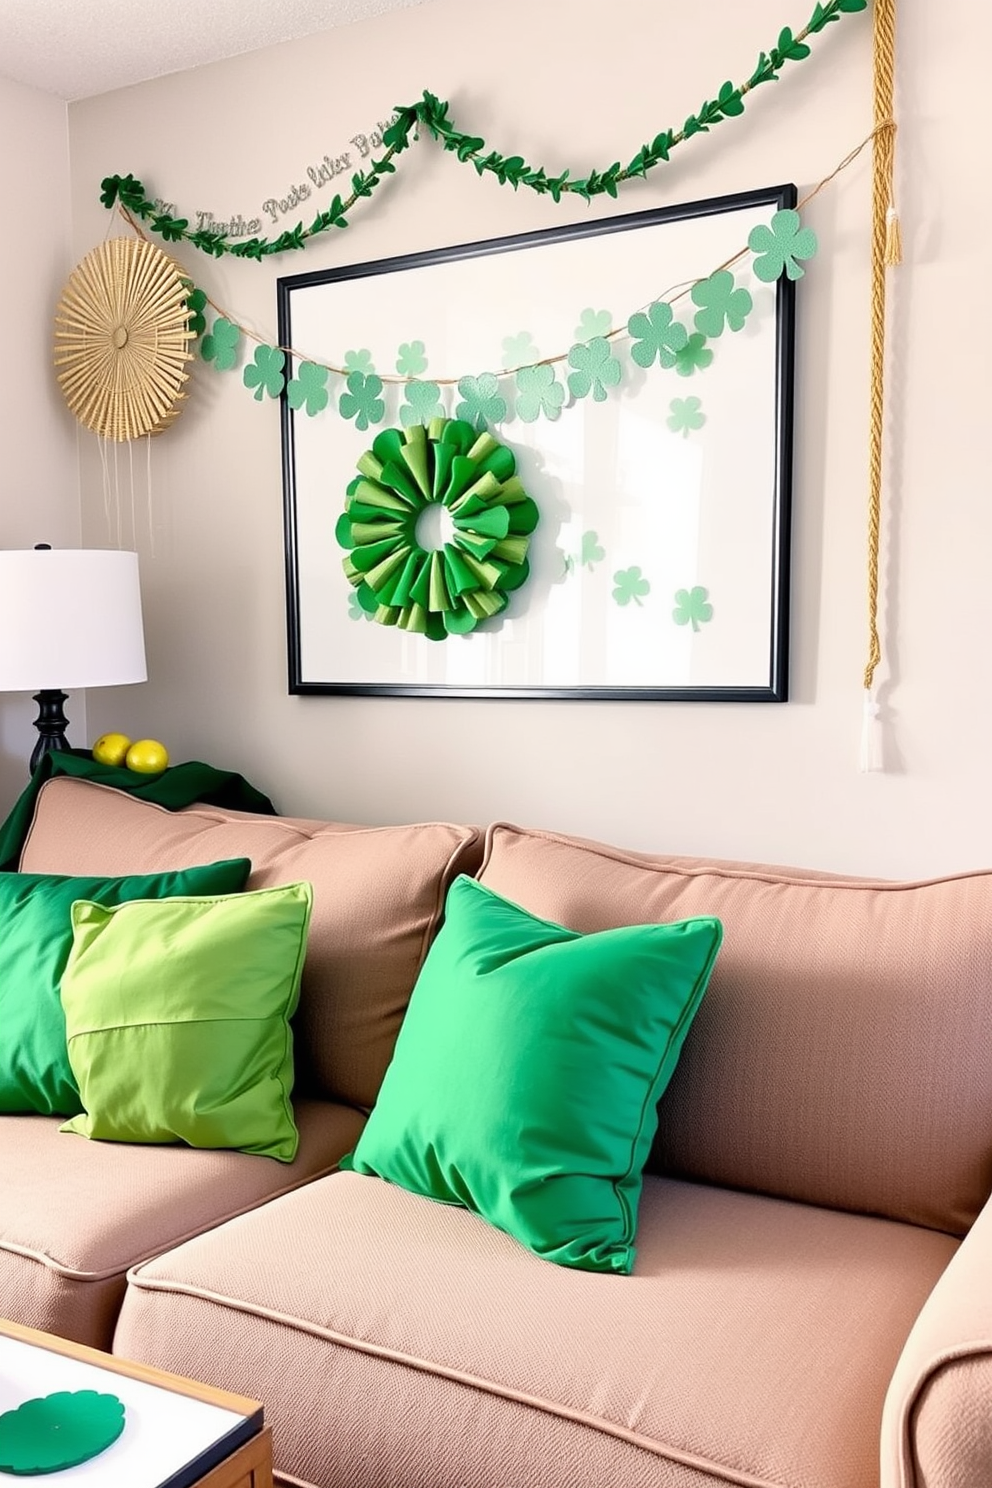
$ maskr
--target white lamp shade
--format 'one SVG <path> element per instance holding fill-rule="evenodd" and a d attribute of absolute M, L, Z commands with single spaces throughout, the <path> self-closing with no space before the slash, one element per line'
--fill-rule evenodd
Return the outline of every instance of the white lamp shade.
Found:
<path fill-rule="evenodd" d="M 0 550 L 0 691 L 70 690 L 145 681 L 147 677 L 144 646 L 137 554 L 129 551 L 80 549 Z"/>

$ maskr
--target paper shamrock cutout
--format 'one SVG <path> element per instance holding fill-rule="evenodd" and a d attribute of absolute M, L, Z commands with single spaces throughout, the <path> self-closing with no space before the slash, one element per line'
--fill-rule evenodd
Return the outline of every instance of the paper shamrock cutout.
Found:
<path fill-rule="evenodd" d="M 370 351 L 366 349 L 346 351 L 344 359 L 344 367 L 347 373 L 358 372 L 367 375 L 375 371 Z"/>
<path fill-rule="evenodd" d="M 590 341 L 595 338 L 607 336 L 611 328 L 612 318 L 609 311 L 596 311 L 591 308 L 587 308 L 582 311 L 579 324 L 576 328 L 574 334 L 576 342 Z"/>
<path fill-rule="evenodd" d="M 385 411 L 385 403 L 381 396 L 384 384 L 378 376 L 355 371 L 348 376 L 346 384 L 348 390 L 339 397 L 338 409 L 343 419 L 355 419 L 356 427 L 361 431 L 367 430 L 370 426 L 382 422 Z"/>
<path fill-rule="evenodd" d="M 285 353 L 278 348 L 262 345 L 256 347 L 252 363 L 246 366 L 243 373 L 243 382 L 246 387 L 254 390 L 253 397 L 260 402 L 266 392 L 273 399 L 281 394 L 285 381 L 283 369 L 285 364 Z"/>
<path fill-rule="evenodd" d="M 805 271 L 797 260 L 814 257 L 818 247 L 816 235 L 812 229 L 802 227 L 799 213 L 792 209 L 783 209 L 774 214 L 769 225 L 759 224 L 749 234 L 748 245 L 755 257 L 753 267 L 755 275 L 764 282 L 776 282 L 784 272 L 788 279 L 795 280 L 803 276 Z"/>
<path fill-rule="evenodd" d="M 691 376 L 697 371 L 702 371 L 712 363 L 714 353 L 706 346 L 706 336 L 697 332 L 689 336 L 685 344 L 676 355 L 675 366 L 677 373 L 682 376 Z"/>
<path fill-rule="evenodd" d="M 753 307 L 753 299 L 745 288 L 736 288 L 733 274 L 726 270 L 719 270 L 704 280 L 700 280 L 692 287 L 691 296 L 694 303 L 701 307 L 694 316 L 695 328 L 707 337 L 718 337 L 726 327 L 735 332 L 742 328 Z"/>
<path fill-rule="evenodd" d="M 500 395 L 498 380 L 492 373 L 484 373 L 479 376 L 467 376 L 460 379 L 457 386 L 464 400 L 455 407 L 455 417 L 478 427 L 491 423 L 499 423 L 507 418 L 507 401 Z"/>
<path fill-rule="evenodd" d="M 502 344 L 503 358 L 502 365 L 506 368 L 515 368 L 535 363 L 539 358 L 540 354 L 530 332 L 524 331 L 515 335 L 504 338 Z"/>
<path fill-rule="evenodd" d="M 122 1434 L 125 1422 L 125 1407 L 116 1396 L 89 1390 L 64 1391 L 28 1400 L 16 1409 L 0 1415 L 0 1472 L 26 1476 L 57 1472 L 87 1461 L 105 1450 Z"/>
<path fill-rule="evenodd" d="M 695 585 L 691 590 L 680 589 L 675 593 L 676 608 L 673 612 L 673 619 L 676 624 L 684 626 L 691 623 L 693 630 L 698 633 L 701 624 L 707 623 L 713 618 L 713 607 L 708 601 L 708 589 Z"/>
<path fill-rule="evenodd" d="M 633 601 L 640 607 L 642 603 L 642 598 L 650 592 L 650 583 L 643 576 L 640 566 L 633 566 L 625 570 L 617 571 L 614 575 L 614 587 L 612 597 L 619 606 L 625 606 Z"/>
<path fill-rule="evenodd" d="M 557 420 L 565 400 L 565 389 L 556 379 L 554 367 L 546 364 L 520 367 L 516 375 L 517 398 L 516 411 L 519 417 L 526 422 L 533 422 L 543 413 L 549 420 Z"/>
<path fill-rule="evenodd" d="M 662 301 L 656 301 L 644 312 L 638 312 L 630 317 L 627 328 L 632 340 L 630 353 L 633 361 L 642 368 L 649 368 L 656 359 L 664 370 L 675 366 L 677 354 L 686 346 L 688 335 L 686 328 L 679 322 L 674 322 L 671 305 Z"/>
<path fill-rule="evenodd" d="M 611 351 L 610 343 L 600 335 L 587 342 L 574 345 L 570 350 L 568 359 L 571 366 L 577 369 L 568 375 L 568 387 L 573 396 L 578 399 L 584 398 L 591 392 L 595 401 L 605 401 L 609 387 L 619 384 L 622 374 L 621 365 Z"/>
<path fill-rule="evenodd" d="M 326 368 L 313 363 L 305 362 L 300 365 L 297 377 L 289 381 L 287 388 L 287 400 L 294 410 L 304 409 L 308 416 L 314 416 L 328 406 L 329 394 L 326 388 L 328 372 Z"/>
<path fill-rule="evenodd" d="M 676 398 L 669 403 L 670 415 L 666 421 L 669 429 L 674 433 L 680 433 L 687 438 L 690 432 L 700 429 L 706 423 L 706 415 L 702 411 L 701 401 L 699 397 L 691 396 L 684 399 Z"/>
<path fill-rule="evenodd" d="M 446 415 L 440 399 L 440 390 L 438 384 L 431 382 L 422 382 L 414 380 L 406 385 L 406 402 L 401 405 L 399 411 L 400 422 L 406 427 L 416 424 L 425 424 L 436 418 L 442 418 Z"/>
<path fill-rule="evenodd" d="M 590 529 L 582 533 L 580 551 L 578 555 L 569 555 L 565 557 L 565 575 L 574 574 L 577 564 L 586 567 L 592 573 L 596 564 L 605 558 L 605 549 L 600 545 L 597 531 Z"/>
<path fill-rule="evenodd" d="M 428 365 L 425 350 L 424 341 L 415 339 L 414 342 L 401 344 L 396 362 L 396 371 L 402 376 L 415 377 L 425 371 Z"/>
<path fill-rule="evenodd" d="M 218 317 L 213 324 L 212 330 L 203 336 L 200 345 L 201 357 L 208 362 L 213 361 L 218 370 L 229 370 L 235 366 L 240 338 L 239 328 L 223 317 Z"/>

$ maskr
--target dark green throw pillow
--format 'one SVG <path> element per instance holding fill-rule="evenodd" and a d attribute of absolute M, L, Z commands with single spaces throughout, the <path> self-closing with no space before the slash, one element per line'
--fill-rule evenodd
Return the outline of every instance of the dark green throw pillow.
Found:
<path fill-rule="evenodd" d="M 60 995 L 60 981 L 74 940 L 70 909 L 75 900 L 89 900 L 108 906 L 139 899 L 160 899 L 174 896 L 236 893 L 243 889 L 251 869 L 250 859 L 241 858 L 170 872 L 107 878 L 11 873 L 0 873 L 0 1114 L 33 1112 L 71 1117 L 83 1109 L 68 1057 L 65 1020 Z"/>
<path fill-rule="evenodd" d="M 466 1206 L 550 1261 L 590 1270 L 628 1273 L 633 1265 L 642 1171 L 657 1127 L 656 1104 L 672 1075 L 688 1028 L 703 996 L 722 938 L 722 925 L 714 917 L 627 927 L 584 935 L 537 917 L 463 875 L 449 889 L 444 922 L 422 968 L 374 1109 L 346 1166 L 438 1200 Z"/>

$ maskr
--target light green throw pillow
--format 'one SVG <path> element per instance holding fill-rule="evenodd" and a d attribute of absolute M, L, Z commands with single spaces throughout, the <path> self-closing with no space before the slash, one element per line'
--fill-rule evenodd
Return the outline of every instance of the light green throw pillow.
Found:
<path fill-rule="evenodd" d="M 169 872 L 111 877 L 0 873 L 0 1112 L 71 1116 L 83 1109 L 67 1054 L 65 1022 L 58 986 L 72 946 L 71 904 L 77 899 L 89 899 L 108 905 L 135 899 L 158 899 L 173 895 L 226 894 L 242 890 L 251 870 L 250 859 L 240 858 Z"/>
<path fill-rule="evenodd" d="M 538 918 L 463 875 L 449 889 L 444 922 L 423 964 L 378 1099 L 353 1153 L 341 1164 L 438 1200 L 466 1206 L 550 1261 L 590 1270 L 627 1273 L 632 1269 L 642 1172 L 657 1125 L 656 1105 L 672 1074 L 688 1029 L 703 995 L 723 934 L 717 918 L 619 928 L 585 935 Z"/>
<path fill-rule="evenodd" d="M 198 1148 L 235 1148 L 292 1162 L 299 1140 L 290 1099 L 294 1072 L 290 1017 L 296 1008 L 312 904 L 311 884 L 298 883 L 234 895 L 131 902 L 111 909 L 85 900 L 72 905 L 73 945 L 61 984 L 70 1059 L 85 1111 L 60 1128 L 99 1139 L 138 1143 L 184 1142 Z"/>

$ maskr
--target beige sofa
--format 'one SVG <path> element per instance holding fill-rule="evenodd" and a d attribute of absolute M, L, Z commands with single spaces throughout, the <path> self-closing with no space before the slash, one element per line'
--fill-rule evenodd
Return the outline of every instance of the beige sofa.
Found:
<path fill-rule="evenodd" d="M 314 885 L 314 910 L 296 1033 L 299 1154 L 291 1165 L 237 1153 L 99 1143 L 60 1133 L 54 1117 L 0 1116 L 0 1314 L 240 1391 L 264 1401 L 281 1481 L 325 1488 L 651 1488 L 990 1488 L 992 1467 L 992 873 L 902 885 L 759 866 L 641 855 L 533 829 L 430 824 L 367 829 L 198 808 L 171 813 L 92 783 L 60 777 L 43 786 L 20 866 L 25 872 L 140 873 L 248 855 L 254 887 L 306 878 Z M 541 1260 L 476 1216 L 335 1167 L 360 1135 L 450 883 L 465 872 L 535 913 L 584 932 L 625 924 L 719 915 L 724 947 L 666 1095 L 641 1205 L 632 1277 L 569 1270 Z"/>

